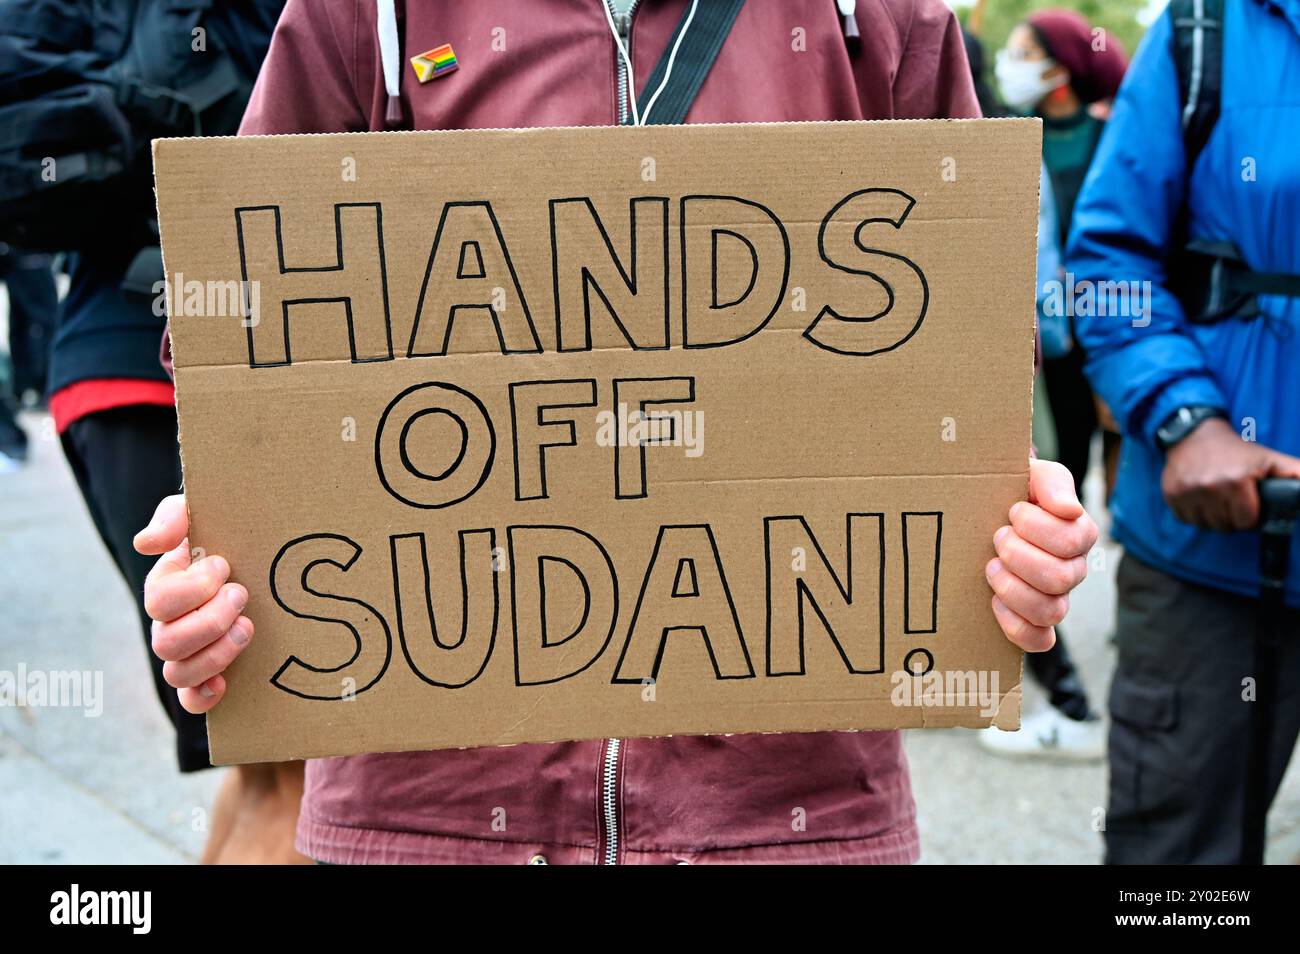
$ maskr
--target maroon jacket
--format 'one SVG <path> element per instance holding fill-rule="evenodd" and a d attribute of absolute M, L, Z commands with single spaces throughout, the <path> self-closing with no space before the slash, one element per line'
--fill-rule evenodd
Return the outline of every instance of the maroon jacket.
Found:
<path fill-rule="evenodd" d="M 526 863 L 911 862 L 920 854 L 914 808 L 899 732 L 614 740 L 337 758 L 309 761 L 297 846 L 312 858 L 335 863 L 444 862 Z M 855 17 L 863 48 L 851 55 L 834 0 L 747 0 L 687 117 L 692 122 L 971 117 L 979 115 L 958 26 L 942 0 L 858 0 Z M 600 0 L 480 0 L 397 2 L 403 16 L 400 85 L 401 125 L 421 129 L 613 124 L 619 111 L 617 52 Z M 377 0 L 288 0 L 240 134 L 381 130 L 393 124 L 380 49 Z M 634 74 L 644 83 L 683 13 L 688 0 L 643 0 L 633 10 L 631 39 Z M 420 85 L 409 66 L 409 57 L 450 42 L 459 61 L 459 69 Z"/>

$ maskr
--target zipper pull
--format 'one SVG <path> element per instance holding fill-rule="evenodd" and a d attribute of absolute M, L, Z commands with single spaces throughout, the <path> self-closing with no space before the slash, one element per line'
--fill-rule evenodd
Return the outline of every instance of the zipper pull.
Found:
<path fill-rule="evenodd" d="M 616 29 L 620 38 L 626 46 L 629 40 L 631 20 L 630 13 L 621 13 L 616 16 L 615 21 Z"/>

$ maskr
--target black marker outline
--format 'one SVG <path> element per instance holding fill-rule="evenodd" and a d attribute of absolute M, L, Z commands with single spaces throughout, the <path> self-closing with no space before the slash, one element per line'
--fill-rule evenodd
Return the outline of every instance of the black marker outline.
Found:
<path fill-rule="evenodd" d="M 862 241 L 862 230 L 869 224 L 889 224 L 896 230 L 901 229 L 916 202 L 913 197 L 899 189 L 887 188 L 868 188 L 851 193 L 835 205 L 822 220 L 818 235 L 818 256 L 832 268 L 851 274 L 867 276 L 876 281 L 886 292 L 889 304 L 874 316 L 858 317 L 841 315 L 828 305 L 824 305 L 814 320 L 801 335 L 822 350 L 848 356 L 863 357 L 890 352 L 903 345 L 918 332 L 928 312 L 930 293 L 925 273 L 915 262 L 903 255 L 867 246 Z M 826 252 L 825 235 L 828 224 L 838 211 L 852 200 L 867 194 L 895 194 L 907 200 L 906 206 L 896 219 L 877 217 L 862 220 L 854 229 L 853 243 L 864 254 L 881 256 L 903 262 L 915 272 L 921 283 L 922 299 L 919 313 L 911 329 L 900 340 L 886 347 L 864 352 L 844 350 L 830 346 L 818 340 L 813 333 L 827 315 L 834 320 L 850 323 L 870 323 L 883 318 L 892 311 L 895 301 L 894 289 L 883 277 L 872 271 L 847 267 L 832 260 Z"/>
<path fill-rule="evenodd" d="M 679 561 L 673 584 L 671 595 L 676 598 L 685 598 L 696 597 L 700 596 L 698 581 L 695 566 L 695 561 L 689 557 L 682 557 Z M 688 585 L 690 590 L 683 590 L 682 584 L 684 575 L 689 577 Z"/>
<path fill-rule="evenodd" d="M 924 635 L 937 633 L 939 589 L 943 511 L 903 511 L 902 516 L 902 526 L 904 593 L 904 633 L 910 635 Z M 908 518 L 915 516 L 936 517 L 934 539 L 935 553 L 931 603 L 931 627 L 927 629 L 913 628 L 911 624 L 910 585 L 910 560 L 908 530 Z"/>
<path fill-rule="evenodd" d="M 324 701 L 346 701 L 373 687 L 383 678 L 391 662 L 392 654 L 392 634 L 386 619 L 375 607 L 358 598 L 319 592 L 308 585 L 307 578 L 311 570 L 322 564 L 334 565 L 346 573 L 363 553 L 363 548 L 353 540 L 341 534 L 319 532 L 301 535 L 285 543 L 279 550 L 269 566 L 268 577 L 272 598 L 281 609 L 295 618 L 342 625 L 351 632 L 355 643 L 355 651 L 344 663 L 335 667 L 317 667 L 305 662 L 295 654 L 291 654 L 271 676 L 269 682 L 282 691 L 300 698 Z M 353 553 L 345 564 L 329 558 L 312 560 L 305 564 L 300 575 L 299 586 L 302 591 L 318 598 L 356 604 L 370 613 L 378 620 L 385 636 L 385 651 L 383 663 L 375 677 L 350 695 L 316 696 L 290 688 L 280 681 L 286 670 L 296 666 L 314 673 L 334 673 L 346 670 L 360 657 L 362 650 L 362 635 L 350 621 L 301 613 L 289 607 L 281 597 L 276 582 L 276 571 L 281 560 L 290 549 L 308 540 L 333 540 L 342 542 L 352 547 Z"/>
<path fill-rule="evenodd" d="M 903 672 L 912 677 L 919 677 L 927 674 L 934 669 L 934 659 L 932 654 L 927 648 L 919 647 L 911 650 L 906 654 L 903 664 Z M 923 655 L 928 661 L 926 668 L 920 672 L 914 672 L 910 667 L 910 663 L 913 657 L 919 655 Z"/>
<path fill-rule="evenodd" d="M 627 628 L 627 635 L 615 666 L 611 684 L 643 685 L 647 677 L 657 684 L 669 636 L 678 632 L 696 633 L 703 639 L 716 679 L 723 680 L 757 678 L 752 661 L 720 553 L 711 525 L 706 524 L 666 524 L 660 526 L 652 553 L 644 574 L 636 605 Z M 657 562 L 660 549 L 667 531 L 672 530 L 701 530 L 705 531 L 711 547 L 720 582 L 732 617 L 736 635 L 749 672 L 743 675 L 725 676 L 721 674 L 707 626 L 665 626 L 659 636 L 659 643 L 651 673 L 647 676 L 627 677 L 620 676 L 633 636 L 653 570 Z"/>
<path fill-rule="evenodd" d="M 408 344 L 406 357 L 411 358 L 444 356 L 449 353 L 450 341 L 460 309 L 486 309 L 490 315 L 502 354 L 541 354 L 543 349 L 516 271 L 510 252 L 491 202 L 487 200 L 447 201 L 443 208 L 425 269 Z M 456 304 L 451 306 L 446 317 L 446 326 L 440 351 L 420 352 L 415 350 L 432 268 L 439 250 L 446 221 L 451 209 L 462 207 L 482 207 L 487 213 L 531 335 L 533 347 L 513 350 L 506 347 L 499 313 L 492 304 Z"/>
<path fill-rule="evenodd" d="M 292 359 L 289 329 L 289 309 L 291 305 L 344 303 L 351 359 L 354 364 L 393 360 L 394 354 L 387 271 L 382 222 L 382 205 L 378 202 L 343 202 L 334 204 L 334 217 L 336 264 L 323 266 L 290 267 L 286 265 L 283 235 L 281 206 L 277 204 L 235 207 L 234 212 L 242 282 L 241 289 L 245 295 L 250 282 L 248 271 L 246 242 L 244 232 L 244 213 L 273 212 L 279 275 L 344 271 L 342 208 L 374 208 L 375 224 L 387 351 L 386 355 L 364 358 L 357 358 L 354 318 L 350 296 L 305 297 L 281 300 L 281 318 L 285 357 L 283 361 L 261 362 L 256 361 L 253 335 L 255 326 L 245 321 L 249 368 L 281 367 L 292 365 Z"/>
<path fill-rule="evenodd" d="M 599 539 L 587 531 L 571 526 L 552 524 L 517 524 L 506 527 L 511 581 L 511 613 L 514 654 L 515 686 L 552 684 L 577 676 L 588 669 L 603 657 L 617 629 L 621 610 L 621 589 L 615 564 Z M 610 628 L 598 651 L 581 667 L 568 674 L 550 679 L 535 681 L 523 681 L 520 669 L 520 642 L 514 536 L 516 530 L 532 530 L 530 529 L 568 531 L 576 533 L 592 542 L 605 561 L 610 572 L 613 600 Z M 575 637 L 589 618 L 591 603 L 591 589 L 585 577 L 571 562 L 557 557 L 542 555 L 539 559 L 539 607 L 542 614 L 541 627 L 544 648 L 551 648 L 546 641 L 545 600 L 545 575 L 540 564 L 545 559 L 557 560 L 570 566 L 584 585 L 585 605 L 582 621 L 574 632 L 554 645 L 563 645 Z"/>
<path fill-rule="evenodd" d="M 577 421 L 573 418 L 551 421 L 544 419 L 544 411 L 554 409 L 572 409 L 596 406 L 598 399 L 598 386 L 595 378 L 578 378 L 574 379 L 543 379 L 513 382 L 509 384 L 515 495 L 516 501 L 549 499 L 546 466 L 546 451 L 552 447 L 577 446 Z M 541 495 L 526 497 L 522 496 L 520 450 L 521 446 L 516 395 L 517 388 L 541 385 L 574 385 L 586 384 L 590 386 L 591 400 L 586 402 L 536 405 L 537 428 L 568 425 L 568 440 L 538 445 L 538 455 Z"/>
<path fill-rule="evenodd" d="M 445 382 L 425 382 L 408 387 L 391 400 L 381 415 L 376 428 L 374 444 L 374 456 L 377 474 L 382 485 L 394 498 L 410 506 L 425 510 L 442 509 L 454 505 L 472 496 L 482 487 L 490 475 L 495 463 L 496 437 L 491 417 L 482 401 L 471 392 Z M 396 405 L 413 392 L 428 388 L 453 392 L 469 399 L 478 409 L 486 424 L 489 441 L 485 462 L 482 471 L 472 489 L 457 498 L 442 503 L 432 504 L 416 502 L 400 494 L 391 486 L 383 464 L 382 443 L 386 421 Z M 405 425 L 399 437 L 399 457 L 406 472 L 427 482 L 430 478 L 413 468 L 405 451 L 404 442 L 409 429 Z M 445 412 L 459 421 L 466 435 L 472 433 L 461 418 L 448 408 L 423 408 L 416 416 L 439 411 Z M 465 440 L 457 460 L 457 467 L 468 451 L 468 440 Z"/>
<path fill-rule="evenodd" d="M 591 322 L 592 314 L 590 292 L 594 289 L 617 328 L 634 351 L 668 350 L 671 345 L 671 304 L 670 283 L 671 263 L 669 247 L 669 198 L 662 196 L 636 196 L 628 200 L 630 223 L 630 275 L 613 245 L 611 238 L 590 197 L 585 195 L 550 199 L 548 203 L 552 274 L 552 288 L 556 337 L 556 353 L 580 353 L 592 349 Z M 637 204 L 643 202 L 659 203 L 663 230 L 663 273 L 664 327 L 663 345 L 642 346 L 635 341 L 597 280 L 585 264 L 580 268 L 583 296 L 583 347 L 565 347 L 560 289 L 559 246 L 555 208 L 560 204 L 579 203 L 585 204 L 624 286 L 634 298 L 639 294 Z"/>
<path fill-rule="evenodd" d="M 674 376 L 622 378 L 615 378 L 612 383 L 616 434 L 614 444 L 614 478 L 615 500 L 642 499 L 648 496 L 648 474 L 645 447 L 671 445 L 677 438 L 675 419 L 668 415 L 651 418 L 646 413 L 646 408 L 652 405 L 692 404 L 696 399 L 695 376 Z M 636 449 L 639 455 L 641 492 L 632 494 L 623 494 L 620 465 L 623 447 L 620 409 L 623 405 L 619 393 L 620 385 L 626 383 L 679 382 L 689 382 L 689 394 L 686 398 L 664 399 L 649 399 L 637 402 L 640 420 L 668 421 L 672 425 L 668 438 L 657 436 L 644 442 L 638 442 Z"/>
<path fill-rule="evenodd" d="M 742 342 L 755 335 L 767 326 L 782 306 L 789 283 L 792 264 L 790 239 L 784 224 L 772 210 L 758 202 L 736 196 L 709 194 L 692 194 L 682 196 L 679 203 L 679 227 L 682 259 L 681 306 L 682 348 L 687 349 L 700 349 L 724 347 Z M 689 341 L 688 286 L 686 209 L 688 201 L 701 199 L 735 201 L 761 210 L 768 215 L 777 227 L 784 245 L 784 268 L 780 289 L 766 318 L 751 331 L 739 337 L 722 341 L 693 344 Z M 717 261 L 715 256 L 710 263 L 710 268 L 716 301 L 716 277 Z M 758 270 L 756 265 L 753 277 L 755 284 Z M 738 304 L 744 297 L 731 305 Z"/>
<path fill-rule="evenodd" d="M 469 432 L 467 424 L 460 416 L 445 408 L 427 408 L 407 417 L 399 437 L 399 455 L 404 467 L 412 474 L 431 481 L 439 481 L 444 479 L 458 468 L 464 458 L 468 448 Z M 407 439 L 411 428 L 417 420 L 432 414 L 441 414 L 451 418 L 454 423 L 459 427 L 461 444 L 459 452 L 453 462 L 439 475 L 427 474 L 419 469 L 410 459 L 407 447 Z"/>
<path fill-rule="evenodd" d="M 767 516 L 763 518 L 766 610 L 765 623 L 766 675 L 771 678 L 806 675 L 805 634 L 805 605 L 811 605 L 849 672 L 856 675 L 882 674 L 885 670 L 886 616 L 886 550 L 885 527 L 886 516 L 884 512 L 848 512 L 845 516 L 846 566 L 847 588 L 843 582 L 804 516 L 797 514 Z M 771 526 L 774 521 L 798 520 L 846 604 L 853 604 L 853 517 L 876 517 L 879 548 L 878 588 L 877 593 L 880 668 L 865 670 L 854 669 L 841 642 L 805 580 L 800 575 L 795 579 L 798 629 L 799 669 L 794 672 L 774 672 L 772 668 L 772 557 Z"/>
<path fill-rule="evenodd" d="M 388 535 L 398 635 L 403 654 L 412 673 L 428 685 L 450 689 L 464 688 L 477 680 L 486 669 L 492 657 L 499 624 L 500 597 L 497 571 L 493 570 L 491 560 L 496 548 L 494 528 L 463 529 L 458 532 L 459 544 L 462 603 L 461 634 L 454 644 L 444 643 L 439 636 L 436 615 L 433 610 L 430 586 L 431 582 L 426 533 L 419 532 Z M 427 675 L 414 660 L 407 640 L 402 606 L 400 562 L 398 555 L 398 541 L 415 538 L 419 541 L 425 607 L 431 637 L 436 648 L 448 652 L 457 651 L 463 647 L 468 636 L 470 619 L 468 573 L 470 565 L 468 554 L 467 539 L 470 534 L 488 534 L 489 552 L 488 572 L 491 580 L 493 599 L 492 619 L 483 660 L 478 669 L 469 679 L 461 683 L 442 682 Z"/>
<path fill-rule="evenodd" d="M 458 279 L 479 279 L 486 278 L 486 269 L 479 242 L 471 239 L 462 242 L 460 257 L 456 277 Z M 473 274 L 466 272 L 467 254 L 472 248 L 477 264 L 477 273 Z"/>
<path fill-rule="evenodd" d="M 711 308 L 717 310 L 735 306 L 746 299 L 753 290 L 757 280 L 759 267 L 759 259 L 757 249 L 747 237 L 738 232 L 720 227 L 716 227 L 711 230 L 711 248 L 712 260 L 715 264 L 711 277 L 712 291 Z M 725 303 L 720 303 L 718 297 L 718 270 L 716 266 L 718 259 L 718 236 L 729 235 L 740 241 L 748 249 L 752 264 L 752 270 L 747 287 L 737 298 Z M 784 299 L 784 290 L 780 298 Z"/>

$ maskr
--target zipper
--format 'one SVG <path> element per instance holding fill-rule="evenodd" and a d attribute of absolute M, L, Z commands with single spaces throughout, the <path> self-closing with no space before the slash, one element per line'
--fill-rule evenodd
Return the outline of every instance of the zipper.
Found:
<path fill-rule="evenodd" d="M 621 739 L 609 739 L 605 742 L 602 771 L 602 815 L 604 839 L 604 848 L 601 863 L 607 865 L 616 865 L 618 861 L 619 833 L 618 816 L 618 774 Z"/>
<path fill-rule="evenodd" d="M 618 862 L 619 834 L 618 803 L 618 774 L 621 739 L 606 739 L 602 755 L 601 797 L 604 844 L 599 863 L 615 866 Z M 641 0 L 632 0 L 626 13 L 619 13 L 611 0 L 604 0 L 629 58 L 631 57 L 631 33 L 632 19 Z M 627 66 L 615 48 L 617 70 L 617 124 L 622 125 L 627 123 L 630 111 Z"/>
<path fill-rule="evenodd" d="M 616 11 L 612 0 L 604 0 L 614 21 L 615 27 L 629 57 L 631 59 L 631 45 L 630 34 L 633 16 L 641 0 L 632 0 L 626 14 L 621 14 Z M 628 98 L 628 81 L 626 65 L 616 49 L 618 106 L 617 107 L 617 124 L 622 125 L 627 123 L 630 112 L 630 106 Z"/>

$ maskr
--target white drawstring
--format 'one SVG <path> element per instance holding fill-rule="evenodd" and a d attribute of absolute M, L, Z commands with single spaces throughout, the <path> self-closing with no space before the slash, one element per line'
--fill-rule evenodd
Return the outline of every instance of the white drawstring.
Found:
<path fill-rule="evenodd" d="M 647 124 L 651 110 L 666 86 L 671 75 L 677 53 L 695 15 L 699 0 L 693 0 L 686 19 L 673 44 L 664 76 L 648 103 L 644 115 L 639 114 L 636 101 L 635 84 L 632 63 L 627 49 L 614 23 L 610 6 L 607 0 L 598 0 L 603 8 L 619 54 L 625 65 L 627 76 L 627 93 L 631 109 L 633 125 L 643 126 Z"/>
<path fill-rule="evenodd" d="M 401 65 L 396 13 L 394 0 L 377 0 L 377 28 L 385 87 L 388 98 L 386 114 L 386 122 L 399 124 L 402 118 L 400 96 L 400 83 Z"/>

